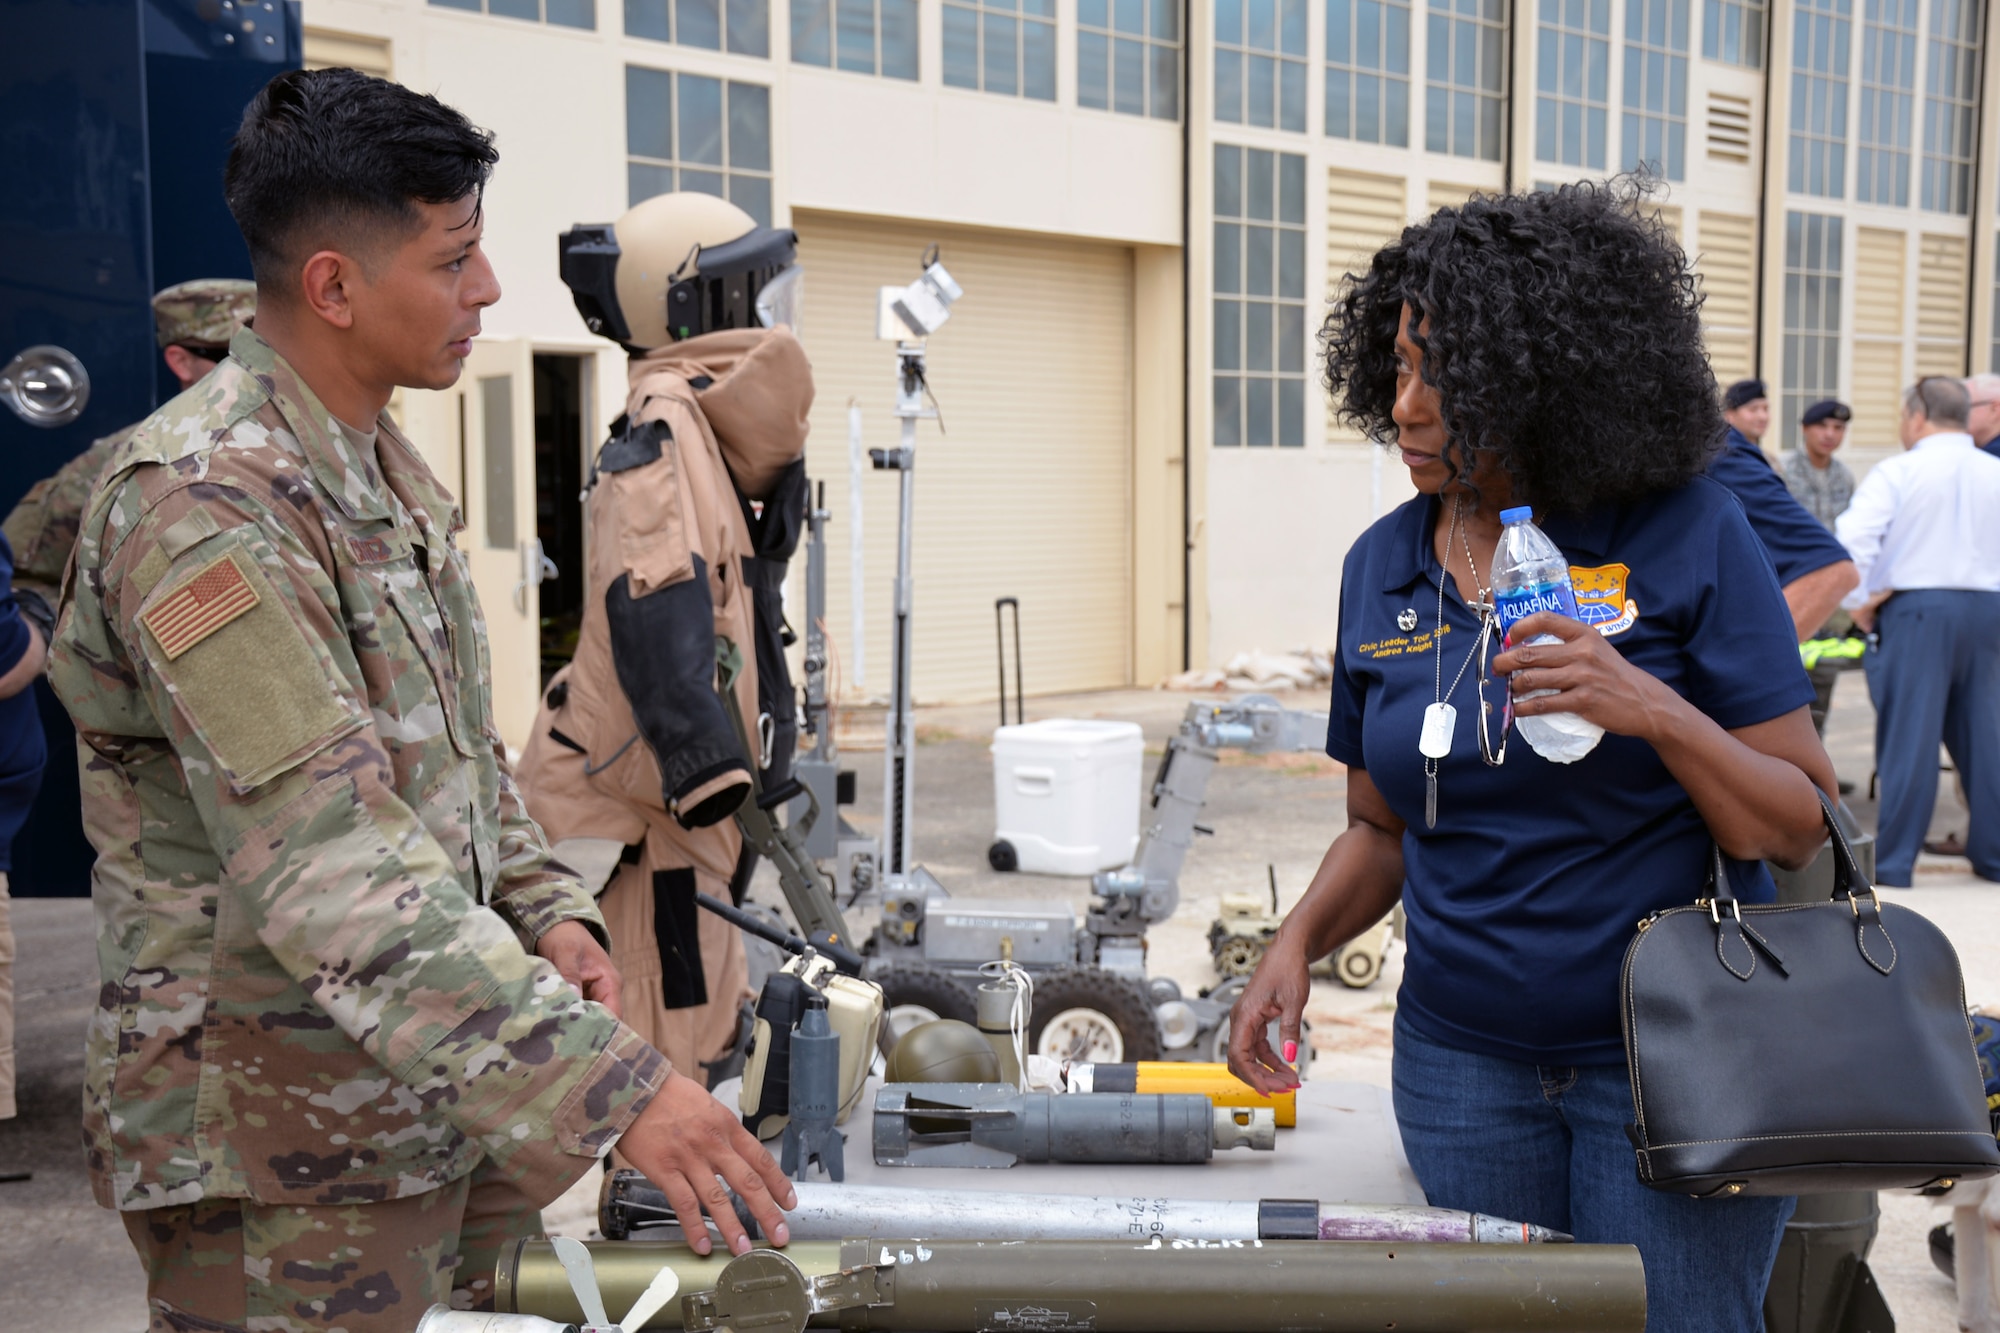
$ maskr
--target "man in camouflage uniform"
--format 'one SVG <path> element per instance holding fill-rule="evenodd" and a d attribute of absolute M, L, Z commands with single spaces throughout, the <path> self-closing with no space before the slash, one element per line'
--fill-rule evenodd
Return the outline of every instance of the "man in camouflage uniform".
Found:
<path fill-rule="evenodd" d="M 84 510 L 97 479 L 114 452 L 139 428 L 136 423 L 97 440 L 55 474 L 33 486 L 4 521 L 4 532 L 17 554 L 16 589 L 36 594 L 53 608 Z M 163 289 L 152 300 L 156 337 L 167 365 L 185 391 L 209 373 L 226 354 L 233 334 L 249 322 L 255 311 L 255 285 L 240 279 L 196 279 Z"/>
<path fill-rule="evenodd" d="M 732 1248 L 748 1249 L 720 1175 L 781 1239 L 789 1186 L 738 1121 L 616 1018 L 618 983 L 592 902 L 523 810 L 491 716 L 485 631 L 461 554 L 455 503 L 382 411 L 395 384 L 435 389 L 452 384 L 498 286 L 478 244 L 491 138 L 433 98 L 340 69 L 281 74 L 252 101 L 231 153 L 226 191 L 258 272 L 259 327 L 238 332 L 218 370 L 144 422 L 112 464 L 84 516 L 50 673 L 82 737 L 85 820 L 94 845 L 102 991 L 89 1036 L 84 1129 L 98 1201 L 120 1210 L 147 1271 L 154 1329 L 409 1331 L 430 1303 L 486 1304 L 501 1241 L 538 1230 L 537 1212 L 616 1143 L 687 1214 L 706 1205 Z"/>

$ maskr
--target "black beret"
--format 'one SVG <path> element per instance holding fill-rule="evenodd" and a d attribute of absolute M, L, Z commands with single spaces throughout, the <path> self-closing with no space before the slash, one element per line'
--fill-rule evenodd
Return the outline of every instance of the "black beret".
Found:
<path fill-rule="evenodd" d="M 1845 423 L 1852 419 L 1852 411 L 1847 405 L 1836 400 L 1828 399 L 1816 402 L 1805 409 L 1801 419 L 1801 425 L 1811 426 L 1830 419 Z"/>
<path fill-rule="evenodd" d="M 1735 410 L 1753 401 L 1769 397 L 1763 380 L 1752 378 L 1732 383 L 1725 392 L 1723 402 L 1726 410 Z"/>

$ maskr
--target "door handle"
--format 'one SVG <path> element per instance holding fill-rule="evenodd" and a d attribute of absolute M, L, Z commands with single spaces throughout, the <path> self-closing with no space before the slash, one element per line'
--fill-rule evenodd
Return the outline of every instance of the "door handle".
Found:
<path fill-rule="evenodd" d="M 521 562 L 521 576 L 513 591 L 513 600 L 518 614 L 527 615 L 527 589 L 559 576 L 559 568 L 546 553 L 540 538 L 519 543 Z"/>
<path fill-rule="evenodd" d="M 90 378 L 80 359 L 63 347 L 45 344 L 28 347 L 13 357 L 0 372 L 0 398 L 24 423 L 43 428 L 57 428 L 75 421 L 84 411 L 90 397 Z"/>

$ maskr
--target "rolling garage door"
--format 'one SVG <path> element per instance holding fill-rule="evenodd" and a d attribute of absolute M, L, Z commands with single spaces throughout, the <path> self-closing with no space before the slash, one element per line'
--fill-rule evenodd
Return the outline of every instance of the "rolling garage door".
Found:
<path fill-rule="evenodd" d="M 1115 687 L 1131 683 L 1132 259 L 1126 247 L 802 212 L 794 216 L 806 278 L 804 342 L 813 363 L 817 390 L 808 457 L 833 517 L 828 575 L 829 624 L 848 698 L 855 683 L 849 596 L 848 406 L 859 402 L 867 447 L 894 447 L 900 425 L 893 417 L 894 345 L 874 340 L 877 288 L 915 279 L 924 249 L 933 243 L 966 294 L 930 346 L 930 380 L 942 407 L 944 435 L 932 421 L 918 427 L 914 533 L 915 621 L 914 691 L 922 703 L 990 699 L 995 693 L 994 599 L 1009 595 L 1020 599 L 1026 684 L 1035 693 Z M 866 470 L 861 479 L 865 508 L 865 695 L 886 696 L 897 515 L 897 473 Z M 802 613 L 802 585 L 795 582 L 790 606 Z"/>

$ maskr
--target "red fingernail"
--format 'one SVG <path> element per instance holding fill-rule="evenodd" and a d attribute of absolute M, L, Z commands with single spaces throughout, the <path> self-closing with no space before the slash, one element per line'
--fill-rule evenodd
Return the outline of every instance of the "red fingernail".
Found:
<path fill-rule="evenodd" d="M 1295 1040 L 1286 1040 L 1283 1044 L 1283 1057 L 1288 1063 L 1296 1060 L 1298 1047 Z"/>

